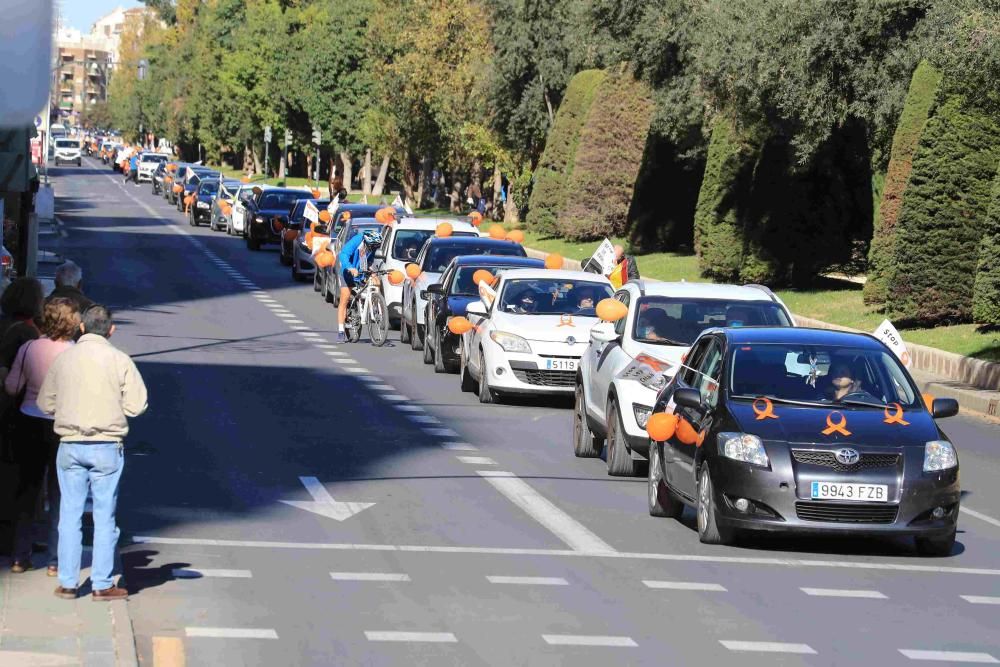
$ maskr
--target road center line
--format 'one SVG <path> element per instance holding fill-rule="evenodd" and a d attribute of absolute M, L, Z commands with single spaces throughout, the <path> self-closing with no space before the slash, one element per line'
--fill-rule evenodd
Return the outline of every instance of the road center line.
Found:
<path fill-rule="evenodd" d="M 441 643 L 457 643 L 457 639 L 454 634 L 447 632 L 416 632 L 394 631 L 365 631 L 365 636 L 369 641 L 392 642 L 418 642 Z"/>
<path fill-rule="evenodd" d="M 1000 605 L 1000 597 L 983 596 L 973 595 L 961 595 L 960 597 L 964 600 L 970 603 L 975 604 L 996 605 Z"/>
<path fill-rule="evenodd" d="M 172 570 L 172 575 L 177 578 L 189 579 L 200 578 L 252 578 L 252 573 L 250 570 L 228 569 L 181 568 Z"/>
<path fill-rule="evenodd" d="M 468 443 L 460 442 L 452 442 L 450 443 L 445 443 L 441 444 L 441 447 L 446 450 L 453 451 L 478 451 L 478 447 L 475 446 Z"/>
<path fill-rule="evenodd" d="M 616 552 L 613 548 L 572 517 L 536 491 L 532 487 L 512 473 L 504 471 L 477 471 L 477 473 L 516 505 L 558 537 L 575 551 L 592 552 Z"/>
<path fill-rule="evenodd" d="M 258 639 L 278 639 L 278 635 L 274 629 L 257 628 L 230 628 L 208 627 L 185 627 L 185 633 L 187 637 L 221 638 Z"/>
<path fill-rule="evenodd" d="M 816 651 L 809 646 L 805 644 L 769 642 L 745 641 L 719 640 L 723 646 L 732 651 L 749 652 L 783 653 L 806 654 L 816 654 Z"/>
<path fill-rule="evenodd" d="M 490 457 L 474 456 L 457 456 L 456 458 L 463 463 L 474 465 L 496 465 L 496 461 Z"/>
<path fill-rule="evenodd" d="M 338 581 L 355 581 L 378 582 L 410 582 L 411 580 L 408 574 L 370 572 L 331 572 L 330 575 L 333 580 Z"/>
<path fill-rule="evenodd" d="M 519 576 L 488 575 L 486 578 L 490 583 L 499 584 L 522 585 L 536 585 L 565 586 L 570 585 L 566 579 L 559 577 L 520 576 Z"/>
<path fill-rule="evenodd" d="M 911 660 L 926 661 L 951 662 L 993 664 L 1000 662 L 989 653 L 924 650 L 899 649 L 899 652 Z"/>
<path fill-rule="evenodd" d="M 726 588 L 720 584 L 708 583 L 668 581 L 648 580 L 643 580 L 643 584 L 650 589 L 665 590 L 699 591 L 718 592 L 727 592 Z"/>
<path fill-rule="evenodd" d="M 887 596 L 878 591 L 871 590 L 833 589 L 803 587 L 799 589 L 810 596 L 825 597 L 860 598 L 879 599 L 887 599 Z"/>
<path fill-rule="evenodd" d="M 630 637 L 620 636 L 576 635 L 544 634 L 541 636 L 547 644 L 557 646 L 578 646 L 601 647 L 637 647 L 637 644 Z"/>

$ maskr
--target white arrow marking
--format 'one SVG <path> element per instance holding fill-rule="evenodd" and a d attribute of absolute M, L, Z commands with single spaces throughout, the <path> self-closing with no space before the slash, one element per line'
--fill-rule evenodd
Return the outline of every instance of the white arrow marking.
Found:
<path fill-rule="evenodd" d="M 314 477 L 300 477 L 299 479 L 313 499 L 312 501 L 304 501 L 282 500 L 283 503 L 339 521 L 343 521 L 374 505 L 376 503 L 358 502 L 336 502 L 323 485 Z"/>

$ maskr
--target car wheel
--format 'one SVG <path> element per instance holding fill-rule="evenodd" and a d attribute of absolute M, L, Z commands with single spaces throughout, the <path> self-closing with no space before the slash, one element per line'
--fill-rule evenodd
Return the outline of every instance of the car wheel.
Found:
<path fill-rule="evenodd" d="M 460 372 L 460 383 L 461 391 L 470 393 L 476 390 L 476 383 L 469 372 L 463 347 L 460 353 L 459 374 Z"/>
<path fill-rule="evenodd" d="M 584 390 L 582 384 L 576 384 L 574 410 L 573 447 L 575 456 L 582 458 L 593 458 L 599 456 L 601 448 L 603 444 L 602 440 L 594 435 L 587 424 Z"/>
<path fill-rule="evenodd" d="M 340 299 L 340 279 L 339 275 L 335 275 L 331 276 L 329 272 L 326 272 L 322 281 L 323 287 L 326 291 L 324 299 L 335 307 L 339 307 Z"/>
<path fill-rule="evenodd" d="M 261 245 L 260 241 L 253 238 L 248 234 L 246 237 L 246 245 L 249 250 L 254 251 L 258 251 L 261 249 Z"/>
<path fill-rule="evenodd" d="M 648 510 L 650 515 L 656 517 L 680 518 L 683 512 L 683 504 L 669 489 L 664 481 L 664 471 L 662 457 L 662 444 L 650 441 L 647 482 Z"/>
<path fill-rule="evenodd" d="M 423 347 L 422 343 L 421 332 L 419 324 L 417 322 L 415 305 L 411 312 L 411 338 L 410 342 L 412 351 L 420 351 Z"/>
<path fill-rule="evenodd" d="M 412 333 L 410 328 L 401 316 L 400 323 L 400 339 L 401 343 L 406 344 L 411 343 L 411 335 Z"/>
<path fill-rule="evenodd" d="M 733 540 L 733 530 L 719 526 L 712 481 L 708 463 L 703 463 L 699 472 L 697 488 L 697 528 L 700 541 L 706 544 L 730 544 Z"/>
<path fill-rule="evenodd" d="M 433 349 L 431 345 L 430 336 L 431 331 L 429 327 L 426 330 L 426 334 L 423 347 L 423 364 L 430 365 L 434 363 L 434 358 Z M 425 315 L 425 321 L 430 321 L 428 320 Z"/>
<path fill-rule="evenodd" d="M 284 251 L 284 244 L 281 245 L 281 250 L 279 253 L 279 261 L 281 265 L 288 266 L 293 266 L 294 262 L 293 257 L 288 254 Z"/>
<path fill-rule="evenodd" d="M 446 373 L 450 370 L 444 359 L 442 352 L 441 336 L 440 333 L 435 338 L 435 342 L 433 351 L 434 363 L 434 369 L 436 373 Z"/>
<path fill-rule="evenodd" d="M 607 466 L 609 475 L 629 477 L 636 476 L 638 467 L 636 462 L 632 457 L 626 445 L 624 431 L 619 413 L 619 406 L 615 400 L 610 400 L 607 412 L 607 436 L 606 440 L 607 452 Z"/>
<path fill-rule="evenodd" d="M 307 278 L 302 275 L 298 270 L 297 263 L 293 263 L 291 267 L 291 272 L 293 281 L 298 282 L 304 282 Z"/>
<path fill-rule="evenodd" d="M 489 386 L 487 375 L 488 375 L 484 352 L 480 350 L 480 370 L 481 378 L 479 382 L 479 390 L 478 395 L 480 403 L 488 404 L 497 402 L 497 395 Z"/>
<path fill-rule="evenodd" d="M 915 537 L 915 545 L 918 552 L 921 556 L 937 557 L 945 557 L 951 555 L 953 550 L 956 538 L 956 529 L 952 529 L 948 534 L 938 537 Z"/>

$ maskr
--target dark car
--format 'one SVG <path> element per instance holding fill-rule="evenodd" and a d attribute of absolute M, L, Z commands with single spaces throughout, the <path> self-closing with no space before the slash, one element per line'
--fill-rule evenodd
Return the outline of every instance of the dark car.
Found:
<path fill-rule="evenodd" d="M 729 543 L 745 531 L 914 536 L 920 554 L 949 555 L 955 540 L 960 498 L 958 454 L 934 420 L 958 414 L 957 401 L 936 398 L 928 409 L 916 384 L 888 347 L 869 335 L 815 329 L 750 327 L 707 330 L 694 343 L 681 369 L 659 395 L 647 429 L 666 441 L 650 443 L 648 494 L 650 515 L 679 517 L 685 504 L 696 507 L 699 538 L 705 543 Z M 661 412 L 676 415 L 676 425 L 661 432 L 657 426 L 674 418 L 656 416 Z"/>
<path fill-rule="evenodd" d="M 510 241 L 479 237 L 466 237 L 460 236 L 436 237 L 427 240 L 422 247 L 414 263 L 420 267 L 421 272 L 417 279 L 404 282 L 401 303 L 401 312 L 400 329 L 402 342 L 409 342 L 414 350 L 422 350 L 425 327 L 425 301 L 421 294 L 430 284 L 437 283 L 450 262 L 456 257 L 468 255 L 491 255 L 525 257 L 526 253 L 521 245 Z"/>
<path fill-rule="evenodd" d="M 282 234 L 279 256 L 280 264 L 287 266 L 292 266 L 293 279 L 298 279 L 297 272 L 302 270 L 302 275 L 310 275 L 315 268 L 310 261 L 309 266 L 293 266 L 293 259 L 295 255 L 295 247 L 302 239 L 303 233 L 309 231 L 309 227 L 313 221 L 305 219 L 307 204 L 311 201 L 316 210 L 316 219 L 318 223 L 318 213 L 327 209 L 331 199 L 314 199 L 306 197 L 297 201 L 289 216 L 285 231 L 292 230 L 296 232 L 295 236 Z M 312 253 L 308 248 L 303 250 Z"/>
<path fill-rule="evenodd" d="M 159 195 L 163 194 L 164 186 L 164 180 L 169 174 L 166 166 L 170 163 L 166 161 L 158 163 L 151 176 L 151 187 L 153 195 Z"/>
<path fill-rule="evenodd" d="M 494 275 L 511 268 L 544 268 L 544 260 L 523 257 L 474 255 L 455 257 L 445 270 L 439 282 L 428 285 L 421 295 L 427 302 L 425 318 L 426 325 L 423 357 L 424 363 L 433 364 L 436 372 L 457 372 L 459 361 L 459 338 L 447 328 L 448 321 L 453 317 L 466 315 L 466 307 L 473 301 L 480 300 L 478 288 L 473 277 L 478 270 L 485 270 Z"/>
<path fill-rule="evenodd" d="M 383 238 L 387 233 L 387 226 L 372 218 L 350 218 L 331 239 L 329 246 L 335 257 L 335 262 L 332 266 L 322 271 L 316 271 L 320 276 L 320 292 L 324 299 L 335 306 L 339 305 L 340 291 L 340 267 L 339 254 L 344 245 L 354 237 L 368 230 L 376 230 L 383 234 Z"/>
<path fill-rule="evenodd" d="M 263 244 L 280 242 L 282 231 L 296 202 L 305 194 L 305 190 L 294 188 L 270 188 L 261 191 L 248 201 L 243 234 L 247 247 L 251 250 L 258 251 Z"/>
<path fill-rule="evenodd" d="M 219 179 L 222 175 L 217 171 L 203 167 L 189 167 L 188 171 L 183 183 L 183 191 L 178 194 L 178 200 L 177 207 L 179 211 L 184 211 L 184 198 L 195 195 L 196 192 L 202 181 L 206 179 Z"/>
<path fill-rule="evenodd" d="M 340 204 L 336 210 L 330 225 L 323 227 L 321 231 L 328 233 L 332 238 L 336 238 L 350 220 L 361 219 L 366 219 L 374 221 L 374 215 L 380 209 L 386 207 L 382 205 L 361 204 Z M 313 290 L 321 292 L 327 301 L 333 303 L 335 299 L 334 295 L 329 292 L 328 285 L 334 281 L 328 279 L 334 267 L 314 272 Z M 396 208 L 397 219 L 401 219 L 406 213 L 400 208 Z"/>
<path fill-rule="evenodd" d="M 193 192 L 195 199 L 193 206 L 189 208 L 188 212 L 189 224 L 196 227 L 202 223 L 210 223 L 212 207 L 215 199 L 219 192 L 221 183 L 221 179 L 207 177 L 200 180 L 196 190 Z"/>
<path fill-rule="evenodd" d="M 235 179 L 222 179 L 218 192 L 212 201 L 211 207 L 209 210 L 209 226 L 212 231 L 228 231 L 228 227 L 230 226 L 232 213 L 230 209 L 224 209 L 223 204 L 231 206 L 235 203 L 235 194 L 243 183 L 239 180 Z M 229 210 L 228 216 L 225 210 Z"/>
<path fill-rule="evenodd" d="M 186 168 L 191 165 L 187 163 L 179 161 L 172 161 L 165 164 L 164 168 L 167 172 L 163 179 L 162 187 L 161 191 L 164 198 L 172 204 L 176 204 L 177 194 L 173 190 L 174 185 L 182 186 L 183 178 Z"/>

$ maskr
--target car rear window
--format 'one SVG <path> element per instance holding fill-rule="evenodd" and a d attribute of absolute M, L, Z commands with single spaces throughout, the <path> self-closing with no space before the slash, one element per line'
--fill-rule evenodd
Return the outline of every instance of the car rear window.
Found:
<path fill-rule="evenodd" d="M 492 241 L 480 244 L 474 243 L 450 244 L 442 244 L 429 248 L 424 260 L 422 268 L 426 271 L 439 273 L 443 272 L 452 259 L 459 256 L 474 255 L 527 256 L 521 245 L 511 242 L 497 243 Z"/>
<path fill-rule="evenodd" d="M 499 275 L 502 271 L 519 267 L 508 265 L 499 265 L 478 264 L 480 265 L 461 266 L 456 269 L 456 274 L 449 293 L 453 295 L 472 296 L 478 295 L 478 287 L 474 282 L 474 276 L 477 271 L 482 270 L 486 270 L 495 276 Z"/>
<path fill-rule="evenodd" d="M 146 154 L 142 156 L 142 161 L 147 162 L 152 162 L 165 163 L 168 159 L 166 155 L 152 154 Z"/>
<path fill-rule="evenodd" d="M 68 139 L 58 139 L 55 143 L 56 147 L 61 148 L 79 148 L 79 144 L 76 140 Z"/>
<path fill-rule="evenodd" d="M 290 212 L 297 200 L 301 198 L 301 193 L 275 192 L 264 192 L 261 197 L 259 207 L 263 209 L 286 209 Z"/>
<path fill-rule="evenodd" d="M 400 229 L 396 233 L 393 243 L 392 252 L 392 258 L 403 261 L 415 261 L 425 241 L 435 235 L 435 229 Z M 474 232 L 454 232 L 452 236 L 461 237 L 473 237 L 479 235 Z"/>
<path fill-rule="evenodd" d="M 217 193 L 219 189 L 219 183 L 216 181 L 206 181 L 201 184 L 199 189 L 201 193 L 213 194 Z"/>
<path fill-rule="evenodd" d="M 668 345 L 690 345 L 707 327 L 768 326 L 792 326 L 784 310 L 774 301 L 756 301 L 713 299 L 690 299 L 656 296 L 649 296 L 639 299 L 638 312 L 633 325 L 633 338 L 639 342 Z"/>

